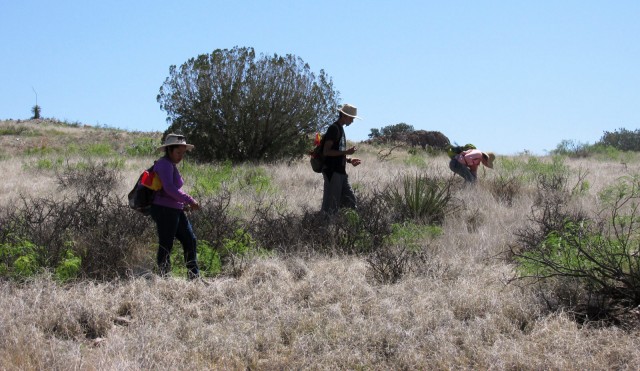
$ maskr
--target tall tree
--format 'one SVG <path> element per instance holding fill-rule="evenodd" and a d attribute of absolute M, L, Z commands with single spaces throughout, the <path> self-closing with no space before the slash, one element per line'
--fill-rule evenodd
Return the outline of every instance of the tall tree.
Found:
<path fill-rule="evenodd" d="M 295 158 L 307 152 L 310 146 L 310 136 L 331 122 L 335 117 L 339 93 L 334 90 L 332 81 L 322 69 L 317 75 L 310 71 L 310 66 L 294 55 L 272 56 L 261 55 L 257 59 L 253 48 L 220 49 L 190 59 L 178 68 L 174 64 L 170 68 L 170 74 L 161 87 L 157 99 L 162 109 L 167 112 L 167 121 L 171 124 L 166 132 L 183 133 L 196 147 L 195 156 L 202 160 L 230 160 L 236 162 L 249 160 L 270 161 Z"/>

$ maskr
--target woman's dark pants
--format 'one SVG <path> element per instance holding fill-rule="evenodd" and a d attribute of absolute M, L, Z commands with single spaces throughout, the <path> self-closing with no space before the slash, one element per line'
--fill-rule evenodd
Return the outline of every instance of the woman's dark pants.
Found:
<path fill-rule="evenodd" d="M 477 177 L 472 173 L 468 167 L 462 164 L 455 158 L 454 158 L 450 160 L 449 166 L 451 170 L 465 179 L 465 181 L 472 183 L 476 181 Z"/>
<path fill-rule="evenodd" d="M 169 274 L 171 270 L 170 256 L 173 246 L 174 238 L 179 240 L 182 245 L 184 253 L 184 258 L 188 272 L 189 279 L 193 279 L 199 277 L 199 271 L 197 263 L 196 242 L 196 238 L 191 225 L 184 211 L 177 209 L 156 205 L 152 205 L 151 210 L 151 216 L 156 223 L 159 240 L 159 245 L 157 257 L 157 261 L 160 275 L 165 276 Z"/>

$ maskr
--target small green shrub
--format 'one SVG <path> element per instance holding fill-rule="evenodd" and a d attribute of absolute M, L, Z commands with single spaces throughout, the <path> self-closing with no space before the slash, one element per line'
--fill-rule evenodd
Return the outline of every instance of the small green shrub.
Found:
<path fill-rule="evenodd" d="M 29 277 L 41 271 L 43 267 L 40 263 L 38 257 L 39 248 L 30 241 L 22 238 L 15 238 L 15 236 L 7 236 L 6 242 L 0 244 L 0 264 L 2 267 L 0 271 L 2 275 L 15 278 L 24 278 Z"/>
<path fill-rule="evenodd" d="M 212 277 L 217 275 L 222 272 L 222 261 L 220 255 L 215 249 L 215 248 L 205 241 L 198 241 L 197 252 L 198 250 L 198 262 L 200 270 L 202 275 L 206 277 Z"/>
<path fill-rule="evenodd" d="M 517 266 L 519 278 L 534 278 L 551 310 L 571 310 L 580 321 L 601 320 L 610 323 L 616 321 L 619 316 L 640 305 L 640 254 L 638 248 L 640 244 L 640 177 L 624 177 L 600 193 L 601 210 L 593 217 L 563 212 L 567 198 L 552 198 L 537 205 L 542 209 L 531 218 L 537 224 L 517 232 L 519 247 L 510 249 Z M 560 181 L 549 181 L 546 189 L 556 194 L 569 194 Z"/>
<path fill-rule="evenodd" d="M 260 249 L 250 234 L 243 229 L 238 228 L 232 236 L 224 239 L 221 251 L 221 259 L 223 263 L 223 269 L 227 271 L 232 277 L 238 277 L 242 275 L 247 268 L 250 260 L 255 257 L 264 256 L 269 254 L 266 250 Z"/>
<path fill-rule="evenodd" d="M 59 265 L 55 269 L 55 276 L 57 280 L 61 282 L 65 282 L 76 278 L 80 276 L 81 272 L 82 265 L 82 261 L 80 257 L 75 254 L 72 250 L 66 250 L 66 256 L 61 261 Z"/>
<path fill-rule="evenodd" d="M 254 165 L 240 166 L 235 166 L 228 161 L 218 165 L 197 165 L 189 162 L 185 162 L 181 171 L 185 178 L 189 178 L 193 186 L 193 193 L 201 197 L 207 197 L 215 195 L 219 193 L 224 189 L 233 191 L 238 190 L 252 189 L 257 193 L 263 193 L 270 194 L 276 191 L 265 169 Z"/>
<path fill-rule="evenodd" d="M 36 161 L 36 162 L 34 166 L 36 169 L 41 170 L 50 170 L 54 168 L 54 163 L 52 159 L 48 158 L 41 158 Z"/>
<path fill-rule="evenodd" d="M 28 255 L 23 255 L 19 257 L 13 262 L 14 272 L 15 275 L 21 277 L 28 277 L 34 275 L 38 271 L 39 267 L 37 263 L 35 255 L 30 254 Z"/>

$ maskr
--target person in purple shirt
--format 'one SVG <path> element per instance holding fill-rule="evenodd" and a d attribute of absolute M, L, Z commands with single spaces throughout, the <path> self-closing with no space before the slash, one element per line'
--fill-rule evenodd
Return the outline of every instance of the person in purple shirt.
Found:
<path fill-rule="evenodd" d="M 154 164 L 153 169 L 161 181 L 163 187 L 156 192 L 151 208 L 150 213 L 157 226 L 157 232 L 159 240 L 159 246 L 157 256 L 158 269 L 161 276 L 167 276 L 171 270 L 170 254 L 173 247 L 174 239 L 178 239 L 182 245 L 189 279 L 199 278 L 199 270 L 197 262 L 196 245 L 196 237 L 184 209 L 197 210 L 201 207 L 191 196 L 181 190 L 184 183 L 176 165 L 180 163 L 187 151 L 193 150 L 194 146 L 186 143 L 186 139 L 183 135 L 167 134 L 163 145 L 157 148 L 164 151 L 164 156 L 158 159 Z"/>

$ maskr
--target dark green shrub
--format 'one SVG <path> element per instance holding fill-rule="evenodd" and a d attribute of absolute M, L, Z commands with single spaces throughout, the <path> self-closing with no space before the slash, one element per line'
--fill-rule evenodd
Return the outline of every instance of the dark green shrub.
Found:
<path fill-rule="evenodd" d="M 170 125 L 167 132 L 183 133 L 199 149 L 192 154 L 198 159 L 204 161 L 229 160 L 235 163 L 249 160 L 264 161 L 298 158 L 305 154 L 309 146 L 309 137 L 337 117 L 338 95 L 330 78 L 321 70 L 317 74 L 312 72 L 309 65 L 294 55 L 257 56 L 252 48 L 236 47 L 232 49 L 218 49 L 188 60 L 179 67 L 171 66 L 167 78 L 161 87 L 157 99 L 162 110 L 166 111 Z"/>
<path fill-rule="evenodd" d="M 635 131 L 631 131 L 623 128 L 617 130 L 612 132 L 605 131 L 603 135 L 598 143 L 603 145 L 612 147 L 622 151 L 640 151 L 640 129 L 636 129 Z"/>

